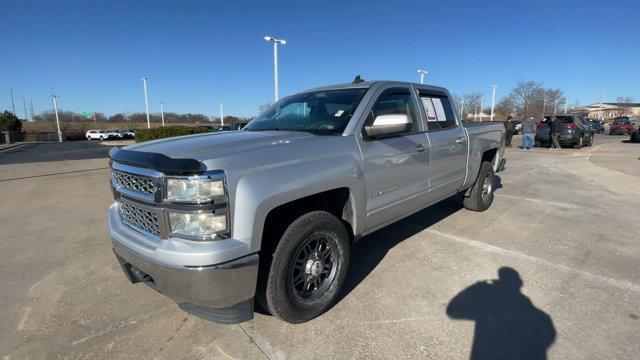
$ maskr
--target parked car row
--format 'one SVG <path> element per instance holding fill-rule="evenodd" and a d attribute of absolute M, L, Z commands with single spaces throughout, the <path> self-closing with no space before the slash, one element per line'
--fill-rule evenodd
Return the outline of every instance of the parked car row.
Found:
<path fill-rule="evenodd" d="M 110 140 L 129 139 L 133 139 L 137 130 L 135 129 L 126 129 L 124 130 L 88 130 L 85 136 L 87 140 Z"/>

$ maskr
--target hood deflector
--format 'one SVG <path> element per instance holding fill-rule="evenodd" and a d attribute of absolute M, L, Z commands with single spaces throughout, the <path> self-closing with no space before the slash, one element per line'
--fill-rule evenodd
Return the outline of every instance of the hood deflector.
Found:
<path fill-rule="evenodd" d="M 143 152 L 123 149 L 114 147 L 109 153 L 109 157 L 113 161 L 124 164 L 134 166 L 152 169 L 166 174 L 179 175 L 186 175 L 200 173 L 206 170 L 206 166 L 201 162 L 194 159 L 175 159 L 159 153 Z"/>

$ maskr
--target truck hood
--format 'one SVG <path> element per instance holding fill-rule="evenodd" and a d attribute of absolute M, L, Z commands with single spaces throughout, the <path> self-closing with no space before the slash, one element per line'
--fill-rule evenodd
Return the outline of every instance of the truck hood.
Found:
<path fill-rule="evenodd" d="M 192 159 L 203 161 L 227 156 L 243 152 L 252 151 L 276 145 L 298 142 L 318 137 L 310 133 L 283 131 L 228 131 L 226 132 L 210 133 L 184 136 L 141 143 L 125 147 L 124 149 L 141 152 L 158 153 L 174 159 Z"/>

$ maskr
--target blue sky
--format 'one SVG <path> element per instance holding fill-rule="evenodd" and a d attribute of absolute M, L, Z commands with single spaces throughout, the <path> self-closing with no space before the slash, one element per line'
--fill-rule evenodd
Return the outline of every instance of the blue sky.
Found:
<path fill-rule="evenodd" d="M 497 97 L 504 96 L 519 79 L 541 81 L 545 86 L 561 88 L 570 98 L 569 103 L 589 103 L 598 101 L 601 85 L 606 88 L 606 100 L 613 101 L 618 96 L 630 96 L 640 102 L 640 1 L 360 1 L 173 1 L 41 2 L 1 0 L 3 19 L 0 23 L 0 111 L 11 107 L 7 89 L 13 88 L 17 109 L 22 112 L 21 96 L 32 99 L 36 113 L 51 108 L 48 92 L 51 85 L 60 96 L 60 106 L 66 110 L 112 113 L 145 111 L 141 75 L 148 75 L 151 112 L 159 112 L 159 101 L 165 101 L 165 111 L 218 114 L 218 100 L 225 100 L 225 114 L 254 115 L 259 105 L 273 99 L 272 47 L 261 38 L 268 33 L 285 39 L 289 42 L 280 49 L 280 93 L 284 95 L 316 86 L 349 81 L 358 73 L 367 79 L 418 81 L 417 69 L 422 66 L 428 71 L 427 82 L 447 87 L 454 93 L 485 92 L 485 103 L 490 100 L 490 84 L 498 84 Z"/>

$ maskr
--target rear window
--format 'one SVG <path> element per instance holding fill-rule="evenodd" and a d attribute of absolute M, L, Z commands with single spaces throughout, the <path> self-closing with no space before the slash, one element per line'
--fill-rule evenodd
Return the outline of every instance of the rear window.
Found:
<path fill-rule="evenodd" d="M 630 124 L 630 123 L 629 119 L 625 118 L 617 118 L 619 119 L 615 119 L 613 123 L 615 125 L 621 125 Z"/>
<path fill-rule="evenodd" d="M 562 121 L 560 122 L 564 124 L 569 124 L 574 123 L 573 117 L 569 116 L 555 116 Z M 543 118 L 543 122 L 550 122 L 553 120 L 553 116 L 546 116 Z"/>

